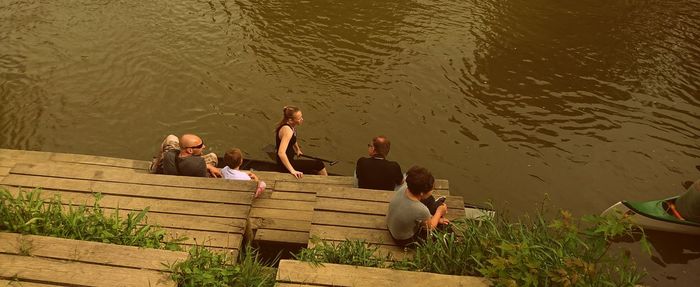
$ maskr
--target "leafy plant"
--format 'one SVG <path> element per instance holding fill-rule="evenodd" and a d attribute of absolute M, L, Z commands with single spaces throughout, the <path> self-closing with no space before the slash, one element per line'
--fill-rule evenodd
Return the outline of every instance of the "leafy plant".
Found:
<path fill-rule="evenodd" d="M 180 250 L 179 243 L 187 239 L 183 237 L 165 240 L 166 234 L 164 230 L 144 223 L 148 212 L 148 208 L 135 213 L 130 211 L 125 218 L 119 215 L 119 210 L 114 211 L 111 215 L 107 215 L 99 203 L 102 196 L 96 193 L 93 206 L 77 205 L 63 206 L 58 195 L 45 202 L 41 197 L 41 190 L 37 189 L 27 192 L 21 189 L 15 198 L 7 189 L 0 189 L 0 230 L 25 234 L 40 235 L 124 245 L 175 250 Z"/>
<path fill-rule="evenodd" d="M 187 260 L 168 266 L 172 273 L 171 278 L 180 286 L 209 286 L 213 287 L 220 286 L 274 286 L 275 282 L 275 270 L 265 266 L 259 259 L 257 252 L 252 247 L 247 246 L 241 254 L 239 264 L 235 264 L 235 258 L 228 254 L 223 252 L 215 252 L 198 245 L 195 245 L 189 251 L 189 256 Z"/>
<path fill-rule="evenodd" d="M 293 255 L 297 260 L 309 262 L 315 264 L 328 263 L 343 264 L 370 267 L 383 267 L 390 259 L 388 255 L 385 257 L 378 256 L 378 246 L 371 245 L 367 244 L 363 241 L 357 240 L 348 240 L 336 243 L 322 241 L 317 238 L 311 238 L 315 245 L 313 248 L 304 248 L 299 253 Z"/>

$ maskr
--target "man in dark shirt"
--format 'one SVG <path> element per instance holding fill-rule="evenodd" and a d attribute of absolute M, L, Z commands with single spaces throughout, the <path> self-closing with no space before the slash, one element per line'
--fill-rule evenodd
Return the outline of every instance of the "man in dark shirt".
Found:
<path fill-rule="evenodd" d="M 221 177 L 220 171 L 216 167 L 218 159 L 214 153 L 203 155 L 203 151 L 206 147 L 200 137 L 192 134 L 185 134 L 179 139 L 173 135 L 168 135 L 161 146 L 161 154 L 157 163 L 155 163 L 156 169 L 156 173 L 171 175 L 176 175 L 200 177 Z"/>
<path fill-rule="evenodd" d="M 403 175 L 400 167 L 398 163 L 393 161 L 388 161 L 386 158 L 390 149 L 390 141 L 384 136 L 378 136 L 373 138 L 371 143 L 368 146 L 368 153 L 370 157 L 363 157 L 358 160 L 356 166 L 356 176 L 358 180 L 358 187 L 367 189 L 390 190 L 394 190 L 397 185 L 401 185 L 403 181 Z"/>

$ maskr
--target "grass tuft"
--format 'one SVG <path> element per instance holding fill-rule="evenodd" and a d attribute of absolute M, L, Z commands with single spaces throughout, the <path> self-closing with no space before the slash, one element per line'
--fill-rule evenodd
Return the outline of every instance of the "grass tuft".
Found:
<path fill-rule="evenodd" d="M 46 201 L 41 198 L 41 189 L 36 189 L 28 192 L 21 189 L 15 198 L 7 189 L 0 188 L 0 231 L 74 239 L 132 246 L 173 250 L 180 250 L 179 243 L 187 239 L 183 237 L 165 240 L 166 233 L 163 229 L 145 224 L 148 208 L 137 212 L 129 212 L 126 217 L 120 217 L 118 209 L 109 216 L 99 204 L 101 194 L 95 194 L 95 201 L 92 206 L 78 205 L 70 205 L 66 207 L 61 203 L 60 196 L 56 196 L 50 200 Z"/>
<path fill-rule="evenodd" d="M 258 286 L 262 287 L 275 285 L 275 269 L 267 267 L 261 262 L 257 253 L 252 247 L 247 246 L 239 258 L 240 263 L 235 264 L 235 258 L 226 253 L 212 251 L 201 246 L 192 246 L 189 252 L 189 256 L 187 260 L 168 266 L 172 273 L 171 277 L 178 285 L 183 287 L 196 286 L 209 286 L 213 287 L 236 286 Z"/>

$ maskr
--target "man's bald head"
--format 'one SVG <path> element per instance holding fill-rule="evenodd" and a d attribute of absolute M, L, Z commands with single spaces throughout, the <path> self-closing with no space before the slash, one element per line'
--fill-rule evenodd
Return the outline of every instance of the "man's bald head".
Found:
<path fill-rule="evenodd" d="M 181 153 L 193 154 L 197 155 L 202 153 L 203 146 L 203 142 L 201 138 L 196 135 L 192 134 L 183 134 L 180 138 L 180 143 Z"/>
<path fill-rule="evenodd" d="M 388 155 L 390 148 L 390 141 L 384 136 L 378 136 L 373 138 L 372 143 L 374 150 L 375 153 L 380 156 L 385 157 Z"/>

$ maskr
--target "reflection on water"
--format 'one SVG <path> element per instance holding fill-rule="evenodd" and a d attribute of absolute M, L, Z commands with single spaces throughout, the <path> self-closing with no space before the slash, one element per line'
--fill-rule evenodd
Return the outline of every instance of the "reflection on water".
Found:
<path fill-rule="evenodd" d="M 76 1 L 68 2 L 0 1 L 0 76 L 0 147 L 84 153 L 148 159 L 165 133 L 198 132 L 215 152 L 236 145 L 255 158 L 266 157 L 261 148 L 273 141 L 272 129 L 282 106 L 292 103 L 303 107 L 306 122 L 298 132 L 305 152 L 342 161 L 330 170 L 351 175 L 355 160 L 366 152 L 365 143 L 373 136 L 384 133 L 393 141 L 390 158 L 399 161 L 405 170 L 416 163 L 430 168 L 438 177 L 450 179 L 451 192 L 477 203 L 492 200 L 518 214 L 530 210 L 548 194 L 554 204 L 578 213 L 597 213 L 620 199 L 653 199 L 682 192 L 680 181 L 699 178 L 692 167 L 700 162 L 699 34 L 700 4 L 696 1 L 520 1 L 261 1 Z M 675 282 L 692 282 L 678 275 L 680 270 L 666 269 Z"/>

